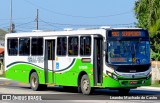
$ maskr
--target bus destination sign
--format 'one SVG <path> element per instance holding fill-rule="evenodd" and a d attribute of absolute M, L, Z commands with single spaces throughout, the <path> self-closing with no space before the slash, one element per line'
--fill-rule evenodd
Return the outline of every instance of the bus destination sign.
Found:
<path fill-rule="evenodd" d="M 145 37 L 145 33 L 142 31 L 112 31 L 109 33 L 109 37 Z"/>

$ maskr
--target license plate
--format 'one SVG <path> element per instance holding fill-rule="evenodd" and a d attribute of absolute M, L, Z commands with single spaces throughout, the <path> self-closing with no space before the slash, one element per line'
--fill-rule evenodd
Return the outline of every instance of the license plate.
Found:
<path fill-rule="evenodd" d="M 139 83 L 136 81 L 130 81 L 130 84 L 133 85 Z"/>

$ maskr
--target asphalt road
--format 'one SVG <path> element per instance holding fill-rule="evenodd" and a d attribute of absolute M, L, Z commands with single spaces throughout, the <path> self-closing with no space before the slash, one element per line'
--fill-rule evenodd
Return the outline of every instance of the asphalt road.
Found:
<path fill-rule="evenodd" d="M 144 102 L 149 103 L 158 103 L 160 102 L 160 90 L 158 87 L 157 89 L 153 88 L 139 88 L 131 90 L 129 95 L 127 95 L 128 98 L 132 98 L 132 100 L 128 99 L 124 99 L 126 95 L 120 94 L 116 90 L 100 89 L 96 89 L 92 95 L 84 95 L 80 93 L 75 92 L 71 92 L 71 90 L 65 90 L 61 87 L 55 87 L 49 86 L 46 90 L 42 91 L 33 91 L 30 87 L 30 85 L 9 80 L 0 78 L 0 94 L 10 94 L 16 98 L 11 98 L 16 100 L 17 99 L 16 96 L 22 96 L 26 95 L 27 97 L 34 96 L 38 96 L 43 100 L 54 100 L 55 103 L 64 103 L 65 100 L 65 103 L 70 103 L 74 102 L 79 103 L 83 102 L 84 103 L 91 103 L 89 102 L 95 103 L 99 102 L 100 103 L 140 103 Z M 23 101 L 3 101 L 5 100 L 1 101 L 0 102 L 1 103 L 8 103 L 12 102 L 13 103 L 18 103 Z M 50 103 L 51 102 L 53 103 L 53 101 L 43 101 L 44 102 Z M 142 96 L 146 99 L 135 99 L 137 98 L 141 98 Z M 28 103 L 28 101 L 24 101 L 22 102 L 24 103 Z M 39 101 L 39 103 L 41 103 L 42 101 Z M 118 101 L 117 98 L 120 98 Z M 159 100 L 156 100 L 157 97 Z M 32 101 L 33 103 L 36 101 Z M 117 97 L 116 98 L 116 99 L 113 98 Z M 112 99 L 114 100 L 111 100 Z"/>

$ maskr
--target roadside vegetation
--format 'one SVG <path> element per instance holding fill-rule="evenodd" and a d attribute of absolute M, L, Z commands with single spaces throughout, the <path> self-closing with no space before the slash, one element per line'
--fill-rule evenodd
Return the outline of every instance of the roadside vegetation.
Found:
<path fill-rule="evenodd" d="M 157 80 L 150 86 L 155 87 L 160 87 L 160 81 L 158 80 Z"/>
<path fill-rule="evenodd" d="M 151 40 L 151 56 L 152 60 L 160 60 L 160 0 L 137 0 L 135 3 L 135 7 L 134 9 L 136 17 L 138 21 L 136 24 L 137 27 L 148 29 L 149 31 L 150 36 Z"/>

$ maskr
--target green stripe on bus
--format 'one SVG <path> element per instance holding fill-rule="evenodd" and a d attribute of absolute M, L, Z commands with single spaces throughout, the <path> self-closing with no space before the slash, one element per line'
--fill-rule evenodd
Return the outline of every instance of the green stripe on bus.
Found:
<path fill-rule="evenodd" d="M 8 65 L 7 64 L 7 68 L 8 68 L 14 65 L 23 64 L 29 64 L 35 66 L 40 69 L 45 69 L 41 67 L 31 63 L 27 62 L 17 61 L 19 62 L 14 62 Z M 70 68 L 74 63 L 76 59 L 73 59 L 73 60 L 69 66 L 63 69 L 59 70 L 55 70 L 55 72 L 58 72 L 66 70 Z M 50 71 L 53 71 L 51 70 L 47 69 Z"/>

